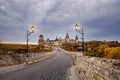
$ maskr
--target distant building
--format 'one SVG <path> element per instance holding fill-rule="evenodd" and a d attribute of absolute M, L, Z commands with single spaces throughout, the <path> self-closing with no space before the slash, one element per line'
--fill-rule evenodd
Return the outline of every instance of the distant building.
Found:
<path fill-rule="evenodd" d="M 67 32 L 65 39 L 68 44 L 69 42 L 69 36 Z"/>
<path fill-rule="evenodd" d="M 44 40 L 44 36 L 42 35 L 40 35 L 38 41 L 38 46 L 43 46 L 45 48 L 43 49 L 48 49 L 48 50 L 52 49 L 53 41 L 51 40 L 49 40 L 49 38 L 46 40 Z"/>
<path fill-rule="evenodd" d="M 49 49 L 55 46 L 60 46 L 65 43 L 73 43 L 73 44 L 75 43 L 79 43 L 78 36 L 76 35 L 75 39 L 70 39 L 69 34 L 67 32 L 65 39 L 63 39 L 60 37 L 59 39 L 57 36 L 55 40 L 50 40 L 49 38 L 46 40 L 44 40 L 44 36 L 42 35 L 40 35 L 38 41 L 38 45 L 44 45 L 44 49 Z"/>
<path fill-rule="evenodd" d="M 75 42 L 76 43 L 78 43 L 78 35 L 76 33 Z"/>
<path fill-rule="evenodd" d="M 61 37 L 59 40 L 56 36 L 56 39 L 54 41 L 54 46 L 60 46 L 61 44 Z"/>
<path fill-rule="evenodd" d="M 75 39 L 70 39 L 69 34 L 67 33 L 65 38 L 65 42 L 68 43 L 79 43 L 78 36 L 76 35 Z"/>
<path fill-rule="evenodd" d="M 42 35 L 39 36 L 38 45 L 44 45 L 44 36 Z"/>

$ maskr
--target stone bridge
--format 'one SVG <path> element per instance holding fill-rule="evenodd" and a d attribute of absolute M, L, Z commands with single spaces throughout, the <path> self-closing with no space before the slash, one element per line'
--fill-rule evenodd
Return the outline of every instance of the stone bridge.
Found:
<path fill-rule="evenodd" d="M 103 58 L 93 57 L 83 56 L 82 53 L 76 52 L 70 52 L 63 50 L 61 50 L 70 55 L 71 55 L 71 56 L 73 59 L 75 63 L 76 67 L 77 70 L 81 79 L 82 80 L 120 80 L 120 60 L 111 59 Z"/>

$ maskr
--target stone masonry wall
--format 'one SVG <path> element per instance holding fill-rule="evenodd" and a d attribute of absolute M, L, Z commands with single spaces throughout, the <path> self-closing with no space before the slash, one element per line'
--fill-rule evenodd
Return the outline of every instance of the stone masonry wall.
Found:
<path fill-rule="evenodd" d="M 46 52 L 40 53 L 30 53 L 28 58 L 26 55 L 27 54 L 21 54 L 7 55 L 0 55 L 0 66 L 12 65 L 24 63 L 26 62 L 35 60 L 46 57 L 47 56 L 53 55 L 54 53 L 54 51 L 50 52 Z"/>
<path fill-rule="evenodd" d="M 78 72 L 80 76 L 81 80 L 120 80 L 120 60 L 111 59 L 103 58 L 93 57 L 83 56 L 82 53 L 78 52 L 69 52 L 61 49 L 61 50 L 70 55 L 74 58 L 73 59 L 75 62 L 77 69 Z M 76 59 L 75 61 L 75 57 L 76 55 Z"/>
<path fill-rule="evenodd" d="M 83 56 L 79 56 L 76 61 L 77 69 L 81 78 L 84 80 L 120 80 L 120 60 L 107 59 L 103 58 L 89 57 Z"/>
<path fill-rule="evenodd" d="M 9 65 L 13 65 L 14 63 L 14 59 L 12 59 L 12 56 L 8 55 L 3 55 L 5 56 L 1 55 L 0 56 L 0 66 Z"/>

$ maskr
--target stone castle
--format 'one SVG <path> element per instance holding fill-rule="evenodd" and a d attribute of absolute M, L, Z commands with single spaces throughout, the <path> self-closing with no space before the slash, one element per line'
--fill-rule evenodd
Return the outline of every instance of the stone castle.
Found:
<path fill-rule="evenodd" d="M 45 40 L 43 35 L 40 35 L 38 41 L 38 46 L 44 46 L 45 49 L 49 49 L 53 47 L 54 46 L 60 46 L 65 43 L 74 43 L 72 44 L 77 43 L 79 43 L 78 36 L 77 34 L 75 38 L 76 39 L 70 39 L 70 37 L 68 33 L 67 32 L 65 39 L 62 39 L 61 36 L 58 40 L 57 36 L 55 40 L 50 40 L 49 38 L 46 40 Z"/>

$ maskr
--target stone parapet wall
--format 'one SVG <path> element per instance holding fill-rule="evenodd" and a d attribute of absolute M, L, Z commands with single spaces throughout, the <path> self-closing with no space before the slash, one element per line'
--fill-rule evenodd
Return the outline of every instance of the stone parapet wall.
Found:
<path fill-rule="evenodd" d="M 72 56 L 72 57 L 75 62 L 77 69 L 78 72 L 80 76 L 81 80 L 120 80 L 120 60 L 111 59 L 103 58 L 93 57 L 83 56 L 82 53 L 78 52 L 71 52 L 60 49 L 63 51 L 68 54 Z M 76 56 L 76 61 L 74 57 L 74 56 Z"/>
<path fill-rule="evenodd" d="M 46 52 L 38 53 L 30 53 L 28 57 L 27 58 L 26 53 L 22 54 L 6 55 L 0 55 L 0 66 L 12 65 L 24 63 L 30 61 L 35 60 L 48 56 L 52 55 L 56 52 L 54 51 L 50 52 Z"/>
<path fill-rule="evenodd" d="M 14 59 L 11 57 L 13 56 L 7 55 L 2 56 L 4 55 L 0 55 L 0 66 L 9 65 L 13 65 L 14 63 Z"/>
<path fill-rule="evenodd" d="M 83 80 L 120 80 L 120 60 L 107 59 L 103 58 L 89 57 L 83 56 L 79 56 L 76 61 L 77 68 L 80 76 Z"/>

